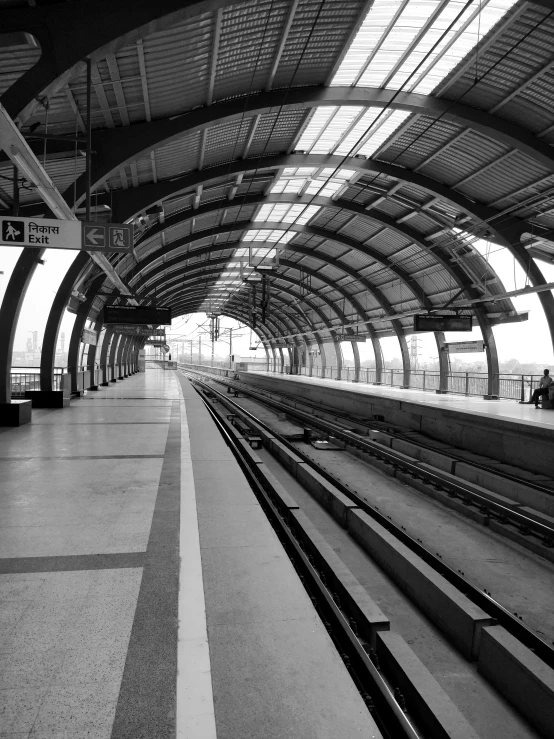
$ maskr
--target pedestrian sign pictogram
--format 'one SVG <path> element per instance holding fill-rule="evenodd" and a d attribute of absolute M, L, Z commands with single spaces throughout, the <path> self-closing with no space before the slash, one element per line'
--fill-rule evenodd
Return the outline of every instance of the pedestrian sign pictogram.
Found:
<path fill-rule="evenodd" d="M 25 225 L 22 221 L 14 219 L 2 221 L 2 241 L 22 244 L 25 240 Z"/>
<path fill-rule="evenodd" d="M 132 238 L 131 227 L 124 225 L 108 225 L 108 244 L 110 249 L 120 248 L 122 247 L 128 249 L 132 244 Z"/>

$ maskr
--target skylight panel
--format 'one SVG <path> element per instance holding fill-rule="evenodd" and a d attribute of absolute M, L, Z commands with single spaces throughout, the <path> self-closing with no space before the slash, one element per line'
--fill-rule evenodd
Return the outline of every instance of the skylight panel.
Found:
<path fill-rule="evenodd" d="M 262 241 L 286 243 L 295 236 L 295 232 L 286 232 L 283 230 L 257 229 L 253 229 L 247 231 L 243 238 L 244 241 Z"/>
<path fill-rule="evenodd" d="M 323 106 L 316 108 L 312 116 L 308 125 L 304 131 L 296 148 L 308 152 L 318 140 L 334 117 L 335 113 L 338 109 L 334 107 Z"/>
<path fill-rule="evenodd" d="M 370 157 L 397 129 L 410 115 L 409 111 L 393 110 L 385 113 L 378 122 L 373 132 L 365 140 L 356 153 Z"/>
<path fill-rule="evenodd" d="M 261 207 L 258 213 L 253 220 L 258 221 L 268 221 L 290 223 L 298 223 L 303 226 L 306 223 L 320 210 L 320 206 L 309 206 L 298 204 L 291 205 L 287 204 L 266 204 Z"/>
<path fill-rule="evenodd" d="M 362 107 L 342 106 L 334 109 L 334 115 L 328 117 L 323 126 L 319 113 L 322 109 L 316 109 L 296 148 L 307 153 L 331 153 L 350 129 L 352 125 L 363 111 Z"/>
<path fill-rule="evenodd" d="M 275 248 L 260 247 L 252 249 L 251 258 L 274 259 L 277 252 Z"/>
<path fill-rule="evenodd" d="M 471 50 L 514 4 L 514 0 L 493 0 L 483 5 L 479 19 L 479 3 L 474 3 L 452 30 L 432 54 L 427 64 L 423 66 L 421 72 L 413 82 L 412 89 L 419 93 L 425 94 L 431 92 Z"/>
<path fill-rule="evenodd" d="M 319 170 L 315 168 L 303 168 L 296 170 L 292 168 L 283 169 L 283 175 L 272 188 L 270 192 L 292 192 L 296 194 L 317 195 L 331 196 L 355 174 L 354 170 L 342 169 L 335 173 L 333 168 L 326 168 Z M 297 222 L 303 224 L 303 218 L 310 219 L 318 210 L 302 212 L 302 214 Z M 310 208 L 319 209 L 319 206 L 310 206 Z M 296 177 L 299 172 L 303 173 L 301 177 Z M 327 179 L 332 176 L 332 180 L 327 183 Z M 284 178 L 286 172 L 289 178 Z"/>
<path fill-rule="evenodd" d="M 342 85 L 376 87 L 428 93 L 457 65 L 514 4 L 518 0 L 476 0 L 464 10 L 464 0 L 375 0 L 333 80 L 332 85 Z M 408 79 L 428 53 L 429 58 L 408 83 Z"/>

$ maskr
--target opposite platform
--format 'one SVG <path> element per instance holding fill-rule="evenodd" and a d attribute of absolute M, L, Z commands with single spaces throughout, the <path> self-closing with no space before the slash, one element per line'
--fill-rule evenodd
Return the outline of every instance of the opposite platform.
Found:
<path fill-rule="evenodd" d="M 74 401 L 68 409 L 34 411 L 31 425 L 0 430 L 0 736 L 66 739 L 164 737 L 206 738 L 379 736 L 364 704 L 238 466 L 219 435 L 200 399 L 184 378 L 180 384 L 174 372 L 152 369 Z"/>
<path fill-rule="evenodd" d="M 363 417 L 383 416 L 388 423 L 401 425 L 457 447 L 493 457 L 503 462 L 550 476 L 554 473 L 551 450 L 554 439 L 554 411 L 536 409 L 531 405 L 521 405 L 513 400 L 488 400 L 451 394 L 437 394 L 420 390 L 371 385 L 296 375 L 291 376 L 265 372 L 238 372 L 240 379 L 265 388 L 303 397 L 307 400 Z"/>

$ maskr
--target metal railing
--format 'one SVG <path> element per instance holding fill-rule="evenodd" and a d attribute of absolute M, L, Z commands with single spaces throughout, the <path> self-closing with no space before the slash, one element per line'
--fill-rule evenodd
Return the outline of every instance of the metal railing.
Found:
<path fill-rule="evenodd" d="M 10 375 L 11 387 L 11 396 L 17 398 L 24 398 L 27 391 L 33 391 L 40 390 L 40 367 L 12 367 Z M 53 390 L 61 390 L 62 377 L 65 372 L 67 372 L 66 368 L 55 367 L 53 377 Z"/>
<path fill-rule="evenodd" d="M 67 368 L 55 367 L 50 390 L 72 390 L 83 391 L 99 385 L 105 381 L 109 381 L 130 373 L 135 368 L 133 363 L 117 365 L 97 365 L 92 369 L 87 366 L 80 366 Z M 24 398 L 26 392 L 41 390 L 40 379 L 40 367 L 13 367 L 10 374 L 11 382 L 11 394 L 13 398 Z"/>
<path fill-rule="evenodd" d="M 404 385 L 404 371 L 400 369 L 383 369 L 379 383 L 377 377 L 377 371 L 373 368 L 360 367 L 358 375 L 358 382 L 369 384 L 379 384 L 387 386 L 432 391 L 440 391 L 440 372 L 435 370 L 411 370 L 409 384 Z M 488 373 L 454 371 L 447 374 L 445 393 L 484 397 L 488 392 Z M 515 375 L 501 372 L 497 377 L 499 387 L 498 398 L 528 401 L 534 391 L 539 385 L 542 375 Z M 339 373 L 337 366 L 314 366 L 310 369 L 308 365 L 293 365 L 270 361 L 266 371 L 281 374 L 296 374 L 324 379 L 338 379 Z M 340 379 L 349 382 L 356 381 L 356 372 L 354 367 L 349 366 L 341 368 Z"/>

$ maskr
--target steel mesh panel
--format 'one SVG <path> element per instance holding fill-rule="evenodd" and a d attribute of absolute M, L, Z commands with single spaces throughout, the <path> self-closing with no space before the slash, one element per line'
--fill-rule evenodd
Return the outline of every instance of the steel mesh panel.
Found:
<path fill-rule="evenodd" d="M 272 3 L 268 0 L 266 2 L 244 3 L 224 9 L 222 13 L 220 42 L 217 57 L 216 76 L 213 95 L 215 100 L 232 97 L 238 94 L 262 89 L 268 77 L 271 66 L 280 38 L 288 8 L 287 3 L 277 0 Z M 271 17 L 267 17 L 271 9 Z"/>

